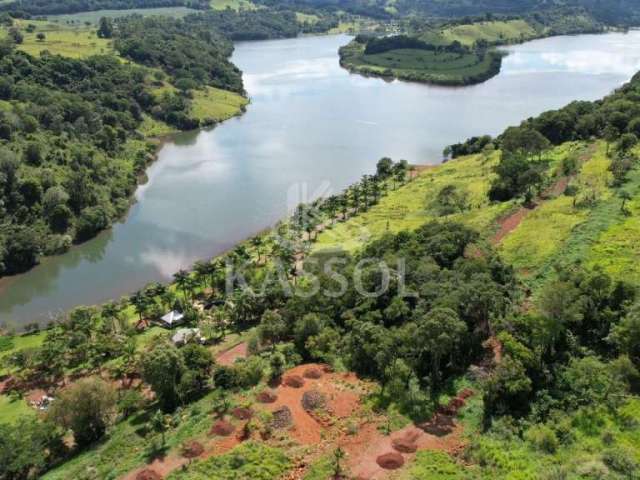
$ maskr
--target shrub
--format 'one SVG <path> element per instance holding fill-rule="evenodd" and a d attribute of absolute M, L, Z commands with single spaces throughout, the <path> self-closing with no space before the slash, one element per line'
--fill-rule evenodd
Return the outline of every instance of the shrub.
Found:
<path fill-rule="evenodd" d="M 550 454 L 555 452 L 560 444 L 554 431 L 546 425 L 537 425 L 530 428 L 525 435 L 526 439 L 538 449 L 546 453 Z"/>

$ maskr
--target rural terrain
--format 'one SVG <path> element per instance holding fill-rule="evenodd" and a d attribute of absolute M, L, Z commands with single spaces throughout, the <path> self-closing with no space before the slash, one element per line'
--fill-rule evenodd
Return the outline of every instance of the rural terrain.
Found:
<path fill-rule="evenodd" d="M 79 306 L 48 325 L 29 324 L 20 332 L 7 329 L 0 338 L 0 480 L 156 480 L 247 479 L 256 480 L 490 480 L 623 480 L 640 478 L 640 73 L 601 101 L 579 101 L 525 120 L 496 136 L 477 136 L 447 147 L 442 165 L 422 166 L 383 156 L 369 173 L 343 191 L 297 207 L 291 216 L 220 255 L 176 272 L 170 284 L 154 283 L 103 305 Z M 409 0 L 335 3 L 300 0 L 128 1 L 94 0 L 83 7 L 67 0 L 1 2 L 0 88 L 0 276 L 18 273 L 99 233 L 124 214 L 163 137 L 177 131 L 217 125 L 251 107 L 240 71 L 230 60 L 234 41 L 292 37 L 301 34 L 367 30 L 340 51 L 343 66 L 362 73 L 453 85 L 477 82 L 499 71 L 500 55 L 494 47 L 549 35 L 628 27 L 635 17 L 626 0 L 604 11 L 600 1 L 552 2 L 554 8 L 536 16 L 540 2 L 476 2 Z"/>

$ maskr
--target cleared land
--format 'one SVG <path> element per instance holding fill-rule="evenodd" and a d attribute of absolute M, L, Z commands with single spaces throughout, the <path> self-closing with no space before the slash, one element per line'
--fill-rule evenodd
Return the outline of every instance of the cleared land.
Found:
<path fill-rule="evenodd" d="M 179 18 L 199 11 L 197 10 L 185 7 L 159 7 L 157 8 L 129 9 L 123 10 L 99 10 L 87 12 L 82 12 L 73 14 L 51 15 L 47 17 L 50 22 L 62 24 L 83 24 L 90 23 L 95 25 L 99 23 L 100 18 L 104 17 L 109 18 L 117 18 L 130 15 L 155 16 L 167 16 Z"/>
<path fill-rule="evenodd" d="M 421 39 L 430 43 L 438 45 L 446 45 L 451 43 L 457 41 L 465 45 L 472 45 L 479 40 L 483 40 L 491 44 L 510 43 L 520 42 L 537 37 L 540 33 L 524 20 L 518 19 L 519 20 L 476 22 L 471 24 L 455 25 L 440 29 L 427 31 L 420 35 Z"/>
<path fill-rule="evenodd" d="M 100 54 L 107 54 L 113 52 L 111 40 L 98 38 L 94 29 L 86 26 L 73 27 L 44 21 L 29 20 L 16 22 L 24 37 L 23 43 L 16 45 L 18 49 L 35 56 L 44 51 L 73 58 L 80 58 Z M 27 31 L 28 24 L 35 25 L 35 30 L 31 32 Z M 40 32 L 46 37 L 42 41 L 37 37 Z"/>

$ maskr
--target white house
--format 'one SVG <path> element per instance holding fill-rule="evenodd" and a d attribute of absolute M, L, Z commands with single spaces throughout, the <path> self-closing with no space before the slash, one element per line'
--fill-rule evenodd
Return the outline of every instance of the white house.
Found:
<path fill-rule="evenodd" d="M 171 328 L 184 322 L 184 314 L 176 311 L 172 311 L 161 317 L 160 322 L 162 325 L 168 328 Z"/>

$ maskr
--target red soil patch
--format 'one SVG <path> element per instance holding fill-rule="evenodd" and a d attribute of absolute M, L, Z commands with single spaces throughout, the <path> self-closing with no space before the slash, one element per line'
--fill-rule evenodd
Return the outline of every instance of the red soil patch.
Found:
<path fill-rule="evenodd" d="M 135 480 L 162 480 L 162 476 L 155 471 L 150 469 L 146 469 L 141 471 L 136 475 Z"/>
<path fill-rule="evenodd" d="M 233 417 L 239 420 L 247 420 L 251 419 L 253 415 L 253 411 L 249 408 L 244 408 L 238 407 L 234 409 L 233 408 L 232 413 Z"/>
<path fill-rule="evenodd" d="M 498 339 L 494 336 L 490 336 L 483 344 L 483 348 L 484 347 L 491 350 L 493 358 L 492 360 L 495 365 L 500 363 L 502 359 L 502 345 Z"/>
<path fill-rule="evenodd" d="M 413 442 L 406 438 L 397 438 L 392 440 L 392 447 L 397 451 L 403 453 L 414 453 L 417 449 L 417 445 Z"/>
<path fill-rule="evenodd" d="M 293 388 L 301 388 L 305 385 L 305 381 L 304 380 L 301 376 L 297 375 L 291 375 L 286 377 L 285 376 L 283 383 L 287 386 Z"/>
<path fill-rule="evenodd" d="M 248 351 L 246 342 L 243 342 L 229 349 L 222 352 L 216 357 L 216 361 L 219 365 L 228 366 L 232 365 L 237 359 L 246 358 Z"/>
<path fill-rule="evenodd" d="M 293 424 L 289 431 L 290 436 L 299 443 L 305 445 L 316 445 L 321 443 L 321 432 L 331 427 L 337 418 L 346 418 L 356 410 L 359 404 L 359 394 L 341 387 L 345 384 L 358 381 L 355 375 L 348 375 L 328 372 L 322 364 L 307 364 L 298 366 L 286 372 L 284 376 L 284 382 L 276 390 L 278 399 L 270 409 L 272 412 L 282 407 L 286 406 L 291 413 Z M 319 391 L 326 400 L 325 410 L 328 414 L 322 418 L 317 418 L 313 412 L 306 411 L 302 403 L 304 394 L 310 391 Z M 320 379 L 304 379 L 303 374 L 310 369 L 318 370 L 323 373 Z M 304 383 L 298 388 L 288 386 L 291 382 L 286 380 L 297 377 Z"/>
<path fill-rule="evenodd" d="M 182 456 L 190 459 L 198 457 L 204 453 L 204 448 L 202 444 L 196 441 L 190 441 L 185 443 L 182 447 Z"/>
<path fill-rule="evenodd" d="M 235 426 L 228 422 L 224 420 L 217 420 L 213 425 L 209 433 L 210 435 L 227 436 L 231 435 L 235 430 Z"/>
<path fill-rule="evenodd" d="M 274 403 L 278 398 L 278 397 L 275 393 L 268 391 L 261 391 L 257 396 L 257 401 L 261 403 Z"/>
<path fill-rule="evenodd" d="M 495 245 L 499 244 L 502 240 L 518 226 L 530 211 L 529 209 L 523 207 L 519 209 L 515 212 L 498 221 L 499 226 L 498 230 L 492 239 L 491 242 Z"/>
<path fill-rule="evenodd" d="M 323 371 L 318 368 L 312 367 L 307 369 L 306 369 L 303 374 L 304 377 L 308 379 L 320 379 L 323 375 Z"/>
<path fill-rule="evenodd" d="M 473 390 L 469 388 L 464 388 L 466 389 L 461 390 L 458 395 L 461 398 L 466 399 L 474 395 L 475 394 L 474 390 Z"/>
<path fill-rule="evenodd" d="M 390 452 L 377 457 L 376 462 L 381 468 L 388 470 L 398 469 L 404 465 L 404 459 L 400 453 L 394 452 Z"/>

